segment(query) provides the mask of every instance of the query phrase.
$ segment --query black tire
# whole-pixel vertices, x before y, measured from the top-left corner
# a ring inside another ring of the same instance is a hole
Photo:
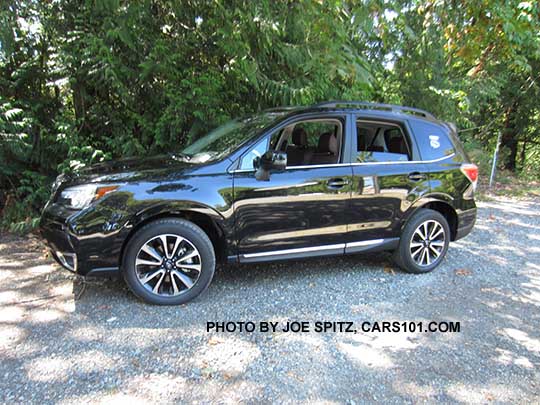
[[[441,263],[447,252],[450,239],[450,231],[448,223],[445,217],[438,212],[430,209],[421,209],[411,217],[403,230],[400,240],[398,248],[394,251],[393,258],[396,264],[402,269],[407,272],[416,274],[427,273],[433,270]],[[444,241],[438,239],[427,237],[427,241],[422,240],[421,233],[425,233],[423,226],[427,223],[429,229],[433,229],[437,232],[441,229],[436,227],[435,223],[439,223],[444,233]],[[442,248],[436,259],[430,262],[430,258],[435,257],[438,247]],[[421,225],[420,234],[415,234]],[[427,258],[426,255],[432,255]],[[423,246],[415,246],[421,244]]]
[[[213,278],[216,262],[214,249],[211,241],[204,231],[193,223],[186,220],[175,218],[167,218],[154,221],[142,227],[130,240],[123,256],[122,271],[125,282],[133,293],[146,302],[159,305],[180,305],[192,300],[206,290]],[[162,235],[166,235],[165,244],[172,251],[168,242],[175,241],[174,237],[181,237],[180,241],[176,252],[184,252],[180,249],[194,249],[191,251],[197,253],[196,259],[189,259],[190,261],[197,260],[197,264],[188,264],[201,268],[198,273],[194,270],[195,276],[188,281],[193,282],[191,287],[183,283],[169,272],[174,271],[180,272],[180,268],[175,265],[174,270],[166,268],[164,262],[179,263],[172,257],[167,260],[167,255],[161,251],[153,250],[162,255],[161,265],[152,265],[147,273],[142,274],[141,269],[148,269],[148,266],[138,264],[144,247],[147,249],[147,243],[158,243]],[[152,281],[156,283],[160,282],[156,293],[150,289]],[[146,274],[164,272],[152,277],[149,281],[144,280]],[[172,291],[172,281],[180,292]],[[170,296],[165,291],[166,286],[169,290]],[[179,248],[185,244],[186,248]]]

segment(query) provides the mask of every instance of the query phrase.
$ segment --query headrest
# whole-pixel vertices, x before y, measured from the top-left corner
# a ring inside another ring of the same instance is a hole
[[[359,126],[357,126],[357,145],[358,151],[367,151],[368,149],[368,143],[373,137],[373,131],[367,128]]]
[[[307,146],[307,134],[303,127],[297,127],[293,130],[292,139],[292,143],[297,146]]]
[[[337,154],[338,145],[337,144],[337,139],[335,135],[329,132],[323,134],[319,137],[318,146],[318,152],[323,153]]]
[[[368,147],[367,146],[366,151],[375,152],[384,152],[384,147],[379,145],[372,145]]]
[[[387,147],[389,152],[392,153],[403,154],[404,144],[401,137],[393,137],[389,139],[391,140],[387,140]]]

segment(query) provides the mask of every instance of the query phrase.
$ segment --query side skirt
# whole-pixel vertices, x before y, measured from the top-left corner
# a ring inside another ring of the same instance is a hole
[[[386,238],[384,239],[378,239],[338,244],[292,249],[246,254],[242,254],[238,256],[238,262],[243,263],[250,263],[303,258],[338,255],[365,252],[370,252],[396,249],[399,243],[399,238]],[[228,261],[233,261],[231,257]]]
[[[97,268],[91,269],[88,273],[84,274],[85,278],[86,276],[97,277],[104,277],[119,278],[120,276],[120,271],[118,267],[111,267],[109,268]]]

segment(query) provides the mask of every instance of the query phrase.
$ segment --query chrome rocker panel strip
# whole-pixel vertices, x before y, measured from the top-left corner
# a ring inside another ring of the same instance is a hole
[[[389,239],[376,239],[372,240],[360,241],[357,242],[347,243],[345,249],[345,253],[350,253],[359,252],[371,249],[372,248],[383,244]]]
[[[241,263],[288,259],[297,258],[337,255],[372,250],[378,250],[391,249],[396,248],[400,238],[387,238],[385,239],[379,239],[360,241],[348,243],[299,248],[273,251],[244,254],[239,255],[239,260]]]
[[[258,257],[271,256],[291,254],[308,252],[322,250],[339,250],[345,248],[346,244],[337,244],[333,245],[317,246],[314,247],[300,248],[283,250],[266,252],[248,254],[242,255],[247,258]]]

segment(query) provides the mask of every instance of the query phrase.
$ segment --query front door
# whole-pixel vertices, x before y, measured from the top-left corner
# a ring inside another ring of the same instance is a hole
[[[239,259],[243,262],[333,254],[340,254],[344,252],[348,221],[347,212],[350,203],[352,180],[352,168],[346,155],[346,116],[330,116],[310,119],[306,118],[284,124],[268,135],[243,157],[239,169],[234,174],[234,203],[236,234]],[[268,149],[286,151],[289,162],[285,171],[270,171],[268,180],[257,180],[251,164],[253,158]]]

